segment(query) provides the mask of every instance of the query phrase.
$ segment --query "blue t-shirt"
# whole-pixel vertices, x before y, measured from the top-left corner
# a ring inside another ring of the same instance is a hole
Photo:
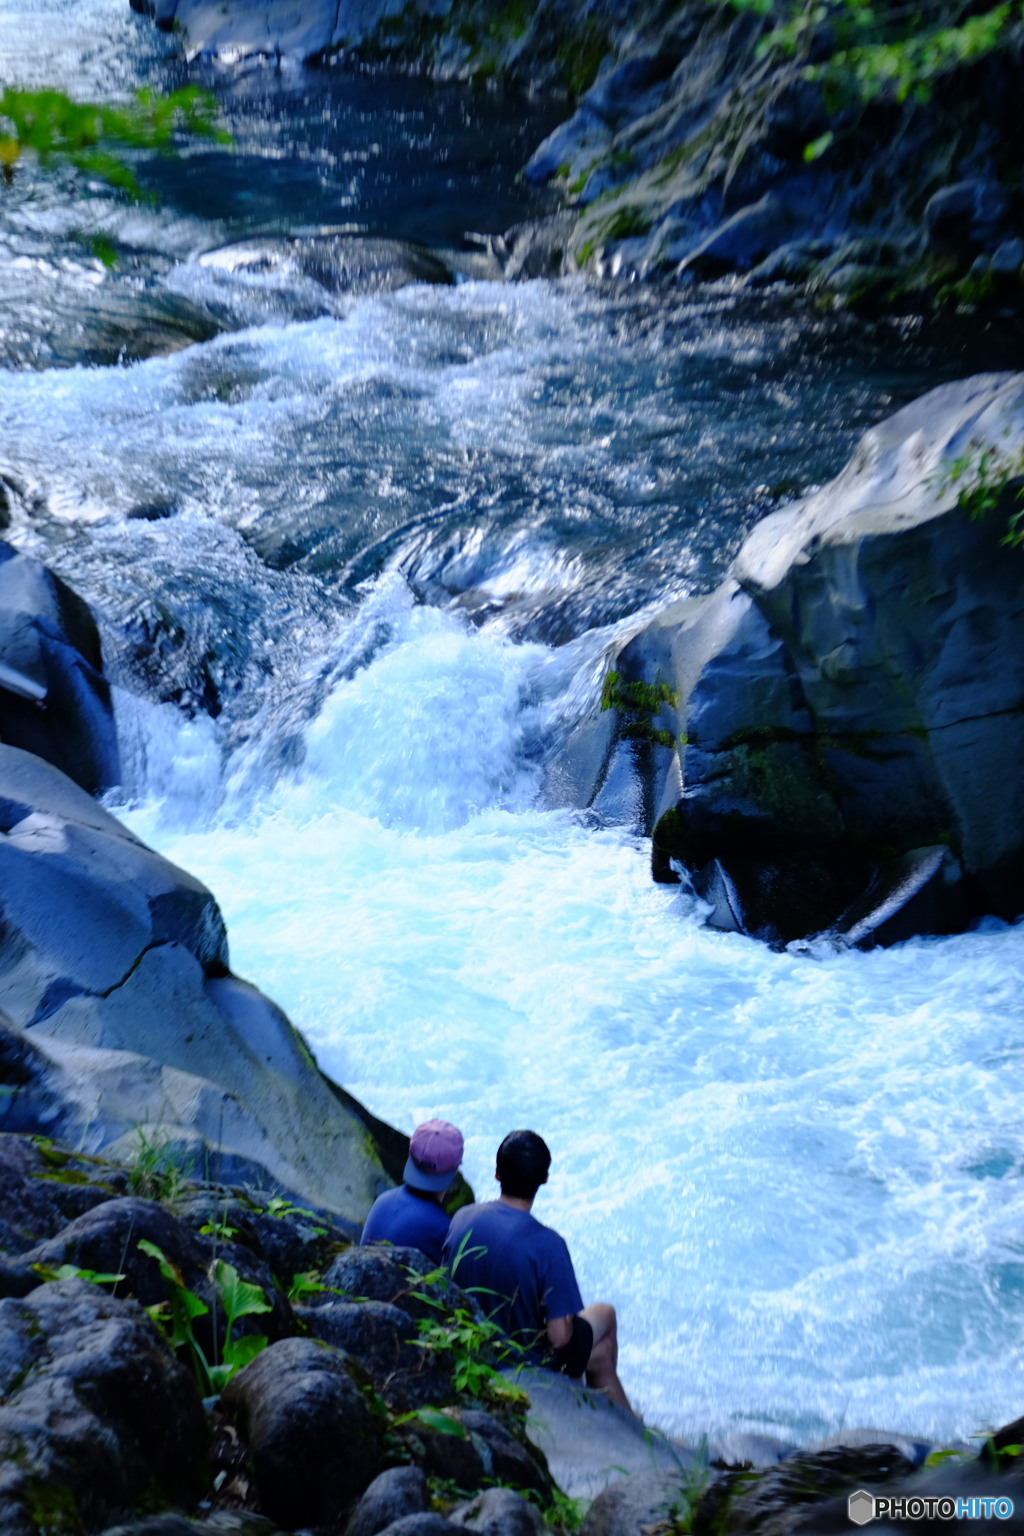
[[[453,1217],[444,1243],[443,1258],[459,1288],[474,1293],[484,1312],[497,1323],[503,1332],[527,1348],[527,1359],[541,1361],[550,1350],[544,1335],[548,1321],[581,1312],[583,1304],[565,1239],[524,1211],[496,1201],[461,1208]]]
[[[396,1246],[413,1247],[422,1251],[435,1263],[440,1264],[443,1244],[450,1218],[434,1200],[420,1198],[403,1184],[378,1196],[368,1216],[361,1237],[362,1244],[386,1241]]]

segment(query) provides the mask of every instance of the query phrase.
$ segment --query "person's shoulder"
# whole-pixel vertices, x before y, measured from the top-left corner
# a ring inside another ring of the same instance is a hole
[[[486,1219],[487,1214],[497,1206],[499,1202],[494,1201],[490,1202],[478,1202],[460,1207],[451,1218],[451,1226],[460,1228],[470,1224],[473,1220]]]

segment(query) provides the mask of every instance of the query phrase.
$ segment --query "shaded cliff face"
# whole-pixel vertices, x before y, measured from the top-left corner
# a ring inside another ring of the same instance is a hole
[[[798,62],[761,47],[769,22],[723,3],[652,3],[618,8],[599,0],[482,0],[455,8],[449,0],[307,0],[300,8],[277,0],[131,0],[163,26],[182,29],[189,54],[275,52],[310,58],[335,54],[352,61],[563,94],[567,118],[536,148],[525,174],[559,188],[574,217],[553,226],[526,271],[588,269],[603,274],[657,274],[690,283],[736,274],[752,285],[800,283],[829,303],[878,308],[932,301],[1020,307],[1024,267],[1024,206],[1016,142],[1020,39],[1010,34],[1004,47],[973,63],[954,65],[936,78],[928,101],[881,94],[871,101],[831,102]],[[834,45],[824,31],[809,43],[809,56],[820,60]],[[828,145],[809,161],[808,146]]]

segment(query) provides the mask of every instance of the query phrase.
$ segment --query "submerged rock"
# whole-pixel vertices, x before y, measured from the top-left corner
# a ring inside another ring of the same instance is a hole
[[[1024,555],[1003,543],[1024,453],[1024,376],[1000,374],[942,387],[871,429],[844,473],[813,496],[766,518],[747,538],[725,582],[709,598],[668,606],[622,648],[607,698],[650,789],[655,879],[674,880],[683,869],[709,905],[711,923],[784,943],[828,929],[845,943],[890,942],[914,932],[953,932],[978,914],[1015,918],[1024,906],[1024,833],[1019,814],[1024,756]],[[581,765],[595,762],[596,714],[550,771],[551,780],[579,781]],[[988,510],[978,518],[958,503],[972,489]]]

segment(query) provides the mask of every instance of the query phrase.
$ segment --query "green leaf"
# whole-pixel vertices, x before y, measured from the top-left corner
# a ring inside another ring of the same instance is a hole
[[[224,1363],[234,1371],[242,1369],[267,1348],[268,1340],[266,1336],[248,1335],[225,1344],[224,1355]]]
[[[439,1433],[464,1440],[468,1438],[466,1429],[456,1420],[439,1409],[425,1407],[400,1417],[395,1423],[399,1424],[416,1422]]]
[[[241,1317],[270,1312],[274,1309],[260,1286],[242,1279],[233,1265],[218,1259],[213,1268],[213,1277],[223,1301],[229,1333],[234,1322]]]
[[[805,146],[803,152],[803,158],[805,162],[810,163],[820,158],[828,149],[834,141],[835,136],[833,130],[829,130]]]

